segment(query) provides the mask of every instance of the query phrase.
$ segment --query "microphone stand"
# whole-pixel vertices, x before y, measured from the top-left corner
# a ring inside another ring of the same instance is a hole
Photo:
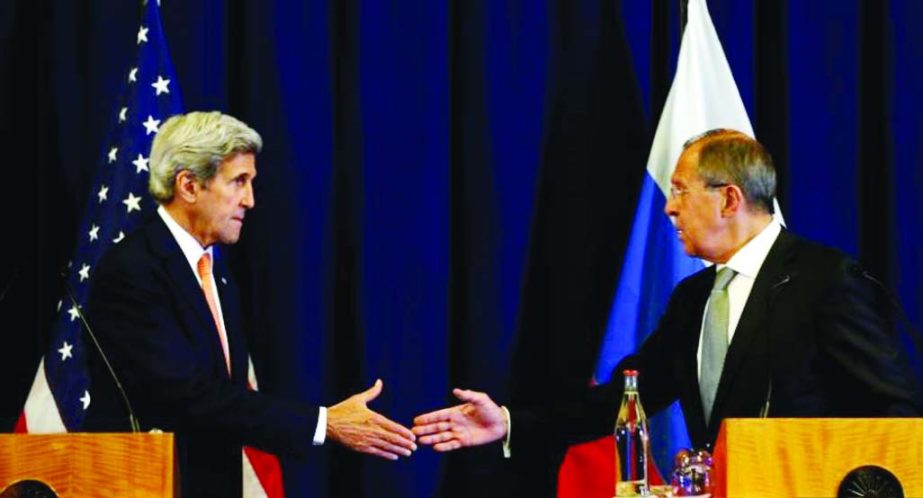
[[[66,275],[61,275],[65,278],[62,278],[66,292],[83,326],[103,361],[105,366],[114,382],[117,389],[127,409],[132,433],[141,433],[139,424],[125,391],[119,379],[111,365],[107,356],[104,352],[95,334],[92,330],[84,315],[71,287],[67,281]]]

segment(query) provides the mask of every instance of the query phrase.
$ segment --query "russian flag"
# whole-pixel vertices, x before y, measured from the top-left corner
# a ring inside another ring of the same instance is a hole
[[[674,287],[679,281],[704,267],[703,262],[684,253],[664,208],[670,188],[670,179],[683,146],[688,139],[711,129],[728,128],[753,136],[753,130],[704,0],[688,0],[688,22],[682,37],[675,76],[658,124],[647,164],[647,168],[606,331],[592,382],[603,383],[609,381],[613,369],[622,358],[635,351],[656,326]],[[558,498],[611,498],[614,490],[614,440],[610,437],[571,447],[559,471]],[[677,450],[690,444],[678,402],[650,419],[651,449],[659,468],[668,471],[672,469],[672,457]]]

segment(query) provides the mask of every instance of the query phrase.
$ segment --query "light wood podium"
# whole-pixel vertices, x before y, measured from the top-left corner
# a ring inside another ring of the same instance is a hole
[[[128,433],[69,433],[65,434],[0,434],[0,491],[15,482],[27,479],[39,480],[49,485],[61,498],[118,497],[138,498],[179,496],[175,473],[174,438],[172,434]]]
[[[923,497],[923,418],[864,419],[845,419],[771,418],[767,419],[728,419],[723,422],[714,451],[713,496],[738,498],[757,497],[835,497],[842,480],[853,469],[867,465],[879,466],[889,471],[900,481],[905,497]]]

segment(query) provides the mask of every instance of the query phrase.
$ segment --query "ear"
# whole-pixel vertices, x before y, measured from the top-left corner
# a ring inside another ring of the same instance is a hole
[[[731,217],[733,216],[746,207],[746,200],[742,191],[738,185],[729,185],[724,187],[723,204],[721,212],[724,217]]]
[[[201,186],[200,184],[193,174],[187,170],[182,170],[177,174],[174,185],[174,197],[182,200],[187,203],[192,204],[196,202]]]

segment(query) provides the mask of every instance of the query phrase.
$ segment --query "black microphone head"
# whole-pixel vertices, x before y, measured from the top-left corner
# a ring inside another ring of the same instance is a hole
[[[852,264],[849,270],[853,275],[867,279],[872,280],[878,282],[875,278],[857,262]]]

